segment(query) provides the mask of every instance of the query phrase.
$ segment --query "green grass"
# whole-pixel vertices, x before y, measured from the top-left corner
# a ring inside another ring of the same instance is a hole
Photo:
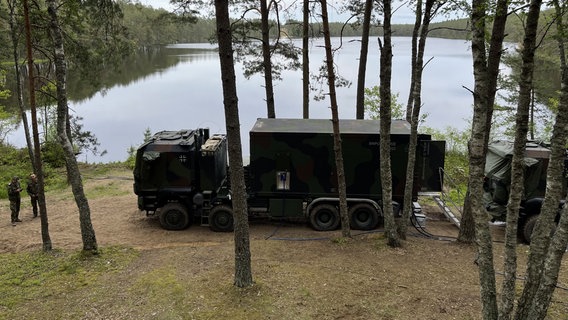
[[[0,318],[2,318],[3,310],[9,310],[20,307],[30,301],[41,300],[50,297],[57,297],[93,284],[101,275],[121,270],[137,257],[138,253],[132,249],[119,247],[107,247],[99,250],[99,255],[93,256],[86,256],[79,252],[68,253],[55,250],[48,252],[28,252],[13,254],[0,254]]]

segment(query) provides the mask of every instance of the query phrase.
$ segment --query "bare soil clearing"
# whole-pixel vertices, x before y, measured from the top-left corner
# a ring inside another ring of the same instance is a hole
[[[216,233],[196,224],[183,231],[167,231],[160,228],[158,219],[137,210],[130,177],[126,171],[123,176],[100,179],[84,179],[99,247],[118,245],[138,249],[141,255],[124,270],[106,276],[91,287],[61,299],[33,302],[37,311],[13,310],[12,316],[34,318],[34,314],[43,318],[59,306],[68,313],[58,314],[57,318],[107,319],[394,319],[480,319],[478,270],[474,262],[475,248],[449,240],[457,235],[457,228],[447,221],[436,207],[424,206],[427,213],[426,231],[443,238],[437,240],[423,237],[415,231],[402,248],[394,249],[386,247],[382,232],[353,232],[354,240],[339,241],[340,231],[322,233],[314,231],[302,224],[269,221],[251,222],[250,231],[253,274],[256,285],[250,289],[238,291],[232,286],[234,267],[234,245],[232,233]],[[47,195],[50,236],[55,250],[80,250],[82,246],[77,208],[68,190]],[[10,224],[8,200],[0,201],[0,253],[42,250],[40,220],[32,217],[28,198],[23,197],[20,217],[23,221],[14,227]],[[550,319],[568,319],[568,291],[557,288],[550,314]],[[159,298],[147,284],[154,275],[176,299]],[[496,269],[501,270],[503,228],[494,227]],[[519,245],[519,275],[523,276],[528,247]],[[566,255],[558,285],[568,287],[568,259]],[[498,285],[503,278],[498,274]]]

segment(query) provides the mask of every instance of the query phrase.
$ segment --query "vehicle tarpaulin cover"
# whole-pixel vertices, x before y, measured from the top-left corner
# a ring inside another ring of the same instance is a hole
[[[508,141],[494,141],[489,144],[486,158],[485,175],[486,178],[484,186],[485,192],[484,198],[487,210],[493,215],[500,216],[506,212],[506,205],[508,200],[511,180],[511,165],[513,154],[513,143]],[[539,180],[541,176],[542,166],[539,160],[529,157],[524,157],[524,186],[525,190],[523,199],[526,200],[532,196],[539,184]]]

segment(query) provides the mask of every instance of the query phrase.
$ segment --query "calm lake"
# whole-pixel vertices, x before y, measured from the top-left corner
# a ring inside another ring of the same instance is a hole
[[[107,150],[107,154],[99,158],[90,154],[82,154],[78,160],[88,162],[109,162],[126,160],[129,146],[138,146],[143,140],[143,134],[147,127],[153,132],[164,130],[193,129],[200,127],[209,127],[212,133],[225,133],[224,112],[218,54],[210,44],[177,44],[168,47],[161,55],[142,61],[132,61],[133,67],[139,72],[124,81],[118,81],[104,90],[76,101],[70,101],[70,108],[83,119],[84,129],[95,134],[101,145],[99,150]],[[425,61],[432,59],[425,68],[423,82],[422,112],[428,114],[425,126],[441,129],[452,127],[460,129],[466,128],[471,117],[473,98],[468,89],[473,89],[472,61],[469,42],[463,40],[433,39],[427,41]],[[257,75],[249,79],[243,78],[241,66],[237,65],[237,83],[243,152],[246,157],[249,151],[248,132],[257,118],[267,117],[262,76]],[[353,83],[350,88],[339,88],[337,92],[340,118],[349,119],[355,118],[356,87],[359,51],[359,38],[343,39],[342,48],[336,52],[335,61],[339,73]],[[276,116],[280,118],[302,118],[302,74],[298,71],[284,71],[281,81],[275,82],[275,94]],[[401,37],[393,39],[393,65],[392,90],[399,93],[399,102],[406,104],[410,79],[410,38]],[[370,43],[366,82],[366,88],[379,84],[379,54],[378,43],[375,37]],[[323,40],[316,40],[312,45],[310,60],[312,72],[316,72],[324,61]],[[332,118],[328,100],[310,102],[310,118]],[[8,142],[17,146],[26,145],[21,129],[8,137]],[[339,45],[339,40],[335,39],[334,48]]]

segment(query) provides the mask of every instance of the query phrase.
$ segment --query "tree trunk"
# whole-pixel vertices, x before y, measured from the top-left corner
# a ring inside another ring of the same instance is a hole
[[[471,211],[470,198],[470,194],[468,189],[465,196],[462,214],[462,218],[460,222],[460,227],[457,240],[462,243],[469,244],[473,243],[475,239],[475,230],[474,219],[473,215]]]
[[[261,25],[262,41],[262,46],[264,71],[265,89],[267,108],[267,118],[275,118],[275,111],[274,92],[272,74],[271,54],[269,32],[269,12],[266,0],[260,0]]]
[[[558,34],[556,38],[559,44],[560,58],[562,73],[562,81],[560,101],[551,139],[551,153],[549,165],[547,171],[547,183],[545,197],[541,210],[540,216],[531,236],[531,246],[527,266],[527,280],[518,303],[517,313],[514,319],[544,319],[557,281],[559,269],[563,254],[568,242],[567,230],[568,226],[566,208],[564,209],[555,233],[551,240],[550,235],[558,208],[558,204],[561,197],[562,181],[564,166],[565,149],[568,133],[568,71],[565,58],[565,31],[559,3],[554,1],[557,17],[557,30]],[[536,3],[531,2],[531,9],[540,10],[540,0]]]
[[[515,293],[517,262],[517,235],[518,215],[522,198],[524,191],[524,158],[527,139],[529,110],[531,103],[531,95],[533,84],[534,56],[535,52],[536,34],[538,26],[538,18],[540,11],[540,3],[536,6],[531,5],[527,20],[525,37],[523,42],[521,75],[519,86],[519,97],[516,118],[516,130],[511,167],[511,186],[507,208],[507,224],[505,238],[505,249],[504,276],[501,294],[501,301],[499,319],[510,319],[513,312],[513,308],[515,299]],[[532,11],[536,9],[536,13]]]
[[[562,262],[562,258],[568,245],[568,206],[564,206],[556,231],[550,242],[539,279],[533,280],[530,275],[525,286],[525,291],[533,287],[533,282],[538,282],[538,288],[531,301],[529,306],[523,307],[523,310],[528,310],[528,319],[544,319],[558,281],[558,275]],[[562,95],[554,130],[552,144],[552,151],[551,160],[548,169],[546,198],[541,215],[550,210],[552,214],[556,213],[558,202],[554,202],[556,199],[556,194],[552,195],[548,201],[548,193],[554,188],[561,189],[561,183],[559,183],[562,178],[566,146],[568,134],[568,87],[567,76],[564,76]],[[551,229],[547,229],[546,223],[540,222],[536,224],[549,236]],[[538,238],[533,236],[531,240],[531,255],[533,251],[532,241],[537,241]],[[529,269],[534,261],[529,253]],[[555,180],[549,184],[549,179]],[[533,233],[538,232],[535,227]],[[551,208],[545,207],[550,204]],[[522,319],[520,316],[516,319]],[[529,287],[528,282],[532,285]]]
[[[93,254],[98,254],[98,248],[95,233],[91,221],[89,204],[83,189],[82,179],[79,170],[72,145],[69,139],[69,133],[67,129],[68,117],[68,107],[66,85],[66,81],[67,73],[63,38],[57,14],[57,5],[55,0],[47,0],[47,9],[50,20],[50,30],[53,43],[53,48],[56,82],[57,104],[57,131],[58,139],[64,151],[66,162],[68,180],[70,181],[74,198],[79,210],[79,216],[81,233],[83,244],[83,251]]]
[[[226,128],[227,131],[230,175],[233,209],[235,216],[235,229],[234,233],[235,247],[235,268],[234,285],[240,288],[252,286],[253,282],[251,266],[251,259],[248,217],[244,176],[238,107],[238,102],[231,35],[228,0],[215,0],[215,8],[221,73],[222,81]]]
[[[303,119],[309,119],[309,110],[310,88],[310,84],[309,77],[310,73],[309,66],[309,0],[304,0],[303,5],[303,21],[302,54],[303,60],[302,64],[303,80]]]
[[[16,20],[16,1],[12,0],[8,0],[7,4],[9,8],[9,14],[10,36],[12,41],[12,45],[14,62],[14,67],[18,106],[20,110],[28,152],[32,165],[33,171],[37,172],[37,167],[34,152],[34,148],[32,139],[30,133],[28,121],[24,103],[23,92],[23,85],[19,65],[20,65],[20,61],[18,41],[18,28]],[[30,37],[31,35],[31,28],[30,30]]]
[[[418,47],[415,60],[413,58],[413,70],[412,77],[414,84],[411,84],[412,91],[411,95],[414,101],[410,120],[411,126],[411,133],[409,139],[408,162],[406,172],[406,180],[403,205],[403,215],[398,227],[399,235],[402,239],[406,239],[406,235],[408,223],[410,216],[413,211],[412,206],[412,199],[414,187],[414,182],[417,142],[417,138],[421,104],[421,85],[423,70],[424,58],[423,60],[429,25],[433,12],[433,7],[436,0],[426,0],[423,20]],[[417,14],[422,9],[417,7]],[[411,103],[408,107],[412,107]]]
[[[52,244],[48,229],[48,222],[46,205],[44,187],[44,176],[41,155],[37,118],[35,94],[35,87],[34,64],[31,39],[32,39],[31,28],[29,16],[29,9],[28,0],[23,1],[25,25],[26,47],[29,72],[30,109],[31,111],[34,148],[33,158],[36,165],[35,170],[38,181],[38,201],[41,227],[43,250],[48,251],[52,250]]]
[[[468,186],[470,197],[471,212],[474,217],[478,251],[478,257],[477,262],[479,267],[482,313],[484,319],[497,319],[498,311],[496,298],[495,277],[493,258],[492,241],[482,200],[483,189],[482,185],[485,164],[486,136],[488,132],[487,121],[488,109],[493,108],[489,103],[488,91],[490,92],[486,59],[485,34],[486,2],[482,0],[472,0],[472,52],[474,72],[474,110],[471,139],[469,147],[469,168],[470,176]]]
[[[414,91],[416,71],[418,67],[417,61],[418,42],[418,38],[420,30],[422,19],[422,0],[417,0],[416,5],[415,22],[412,34],[411,47],[411,76],[409,92],[408,100],[406,110],[406,121],[411,122],[414,99]]]
[[[390,137],[391,121],[392,114],[391,107],[391,86],[392,64],[392,44],[391,15],[392,13],[391,0],[383,0],[384,20],[384,44],[380,46],[380,50],[381,54],[380,59],[380,157],[381,179],[383,210],[385,225],[385,231],[388,245],[392,247],[401,247],[401,242],[398,236],[394,219],[393,208],[391,204],[392,200],[392,173],[391,166],[390,145],[391,141]]]
[[[326,57],[326,63],[328,75],[328,82],[332,116],[332,121],[334,141],[334,149],[338,186],[340,212],[342,235],[344,237],[351,238],[346,196],[346,188],[343,157],[342,154],[342,144],[339,127],[339,123],[337,99],[335,88],[335,74],[331,41],[329,26],[327,6],[327,0],[321,0],[322,14],[322,20]]]
[[[373,6],[373,0],[366,0],[365,4],[364,15],[362,30],[361,45],[359,62],[358,77],[357,87],[356,108],[356,119],[364,119],[364,115],[365,111],[364,107],[365,89],[365,83],[367,62],[370,27],[370,23]]]
[[[482,56],[483,63],[479,62],[478,66],[474,63],[474,69],[477,67],[479,73],[482,70],[483,75],[479,75],[479,79],[485,78],[486,84],[486,91],[482,94],[486,95],[485,102],[487,106],[485,112],[486,122],[485,127],[488,131],[484,138],[484,153],[486,153],[489,137],[489,131],[491,128],[493,109],[497,87],[498,76],[499,76],[503,44],[505,33],[505,27],[507,19],[507,12],[509,0],[498,0],[496,6],[491,34],[490,45],[487,55],[485,51],[476,53]],[[472,204],[469,198],[464,204],[464,208],[462,224],[463,230],[460,230],[460,238],[463,239],[473,238],[474,234],[462,234],[474,228],[466,224],[475,218],[464,216],[473,212],[472,208],[465,207]],[[486,11],[486,3],[482,1],[477,1],[473,1],[481,12],[477,14],[482,16],[477,18],[485,28]],[[472,28],[477,29],[481,32],[481,29],[477,27],[472,19]],[[468,190],[470,197],[473,193]],[[485,50],[485,43],[482,48]]]

